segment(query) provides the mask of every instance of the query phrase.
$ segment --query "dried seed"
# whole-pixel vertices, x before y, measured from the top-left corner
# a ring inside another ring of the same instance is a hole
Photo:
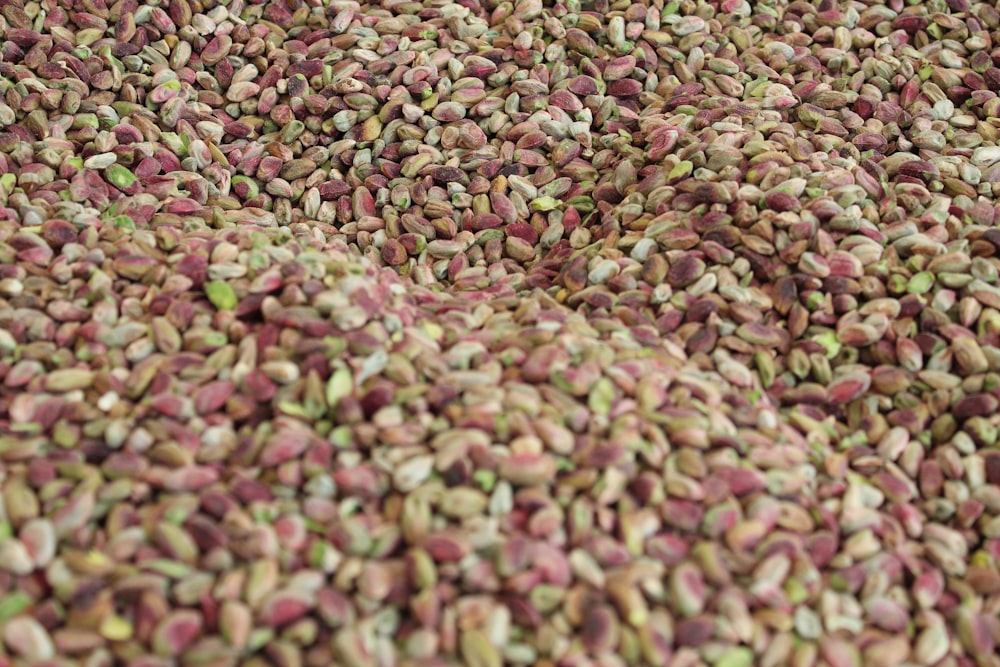
[[[14,654],[31,661],[44,661],[53,659],[56,653],[54,645],[50,636],[44,627],[34,618],[22,615],[10,619],[4,624],[3,635],[4,643]]]
[[[473,667],[501,667],[503,660],[501,655],[496,646],[481,632],[477,630],[470,630],[461,634],[460,643],[460,651],[465,663]]]
[[[94,380],[95,373],[87,369],[72,368],[53,371],[49,373],[45,376],[45,388],[49,391],[62,393],[86,388],[90,387]]]

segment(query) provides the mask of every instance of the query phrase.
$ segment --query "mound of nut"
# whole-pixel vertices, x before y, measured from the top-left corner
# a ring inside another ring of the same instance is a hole
[[[1000,663],[1000,11],[991,2],[874,0],[514,0],[4,0],[0,9],[0,667],[446,667],[698,667],[997,667]]]

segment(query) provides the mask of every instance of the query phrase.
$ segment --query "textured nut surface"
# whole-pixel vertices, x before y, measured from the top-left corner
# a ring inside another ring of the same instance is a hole
[[[462,2],[12,0],[0,9],[0,636],[5,654],[26,664],[533,665],[995,665],[1000,603],[1000,420],[999,54],[1000,12],[982,0],[860,2],[541,0]]]

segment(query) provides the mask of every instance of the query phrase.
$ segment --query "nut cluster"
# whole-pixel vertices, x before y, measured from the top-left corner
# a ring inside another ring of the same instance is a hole
[[[0,667],[330,667],[626,667],[1000,667],[1000,9],[980,0],[514,0],[0,0]]]

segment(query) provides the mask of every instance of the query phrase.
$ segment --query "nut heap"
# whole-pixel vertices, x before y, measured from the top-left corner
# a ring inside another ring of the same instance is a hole
[[[979,0],[642,0],[150,0],[0,0],[0,667],[447,667],[700,667],[998,667],[1000,614],[1000,9]]]

